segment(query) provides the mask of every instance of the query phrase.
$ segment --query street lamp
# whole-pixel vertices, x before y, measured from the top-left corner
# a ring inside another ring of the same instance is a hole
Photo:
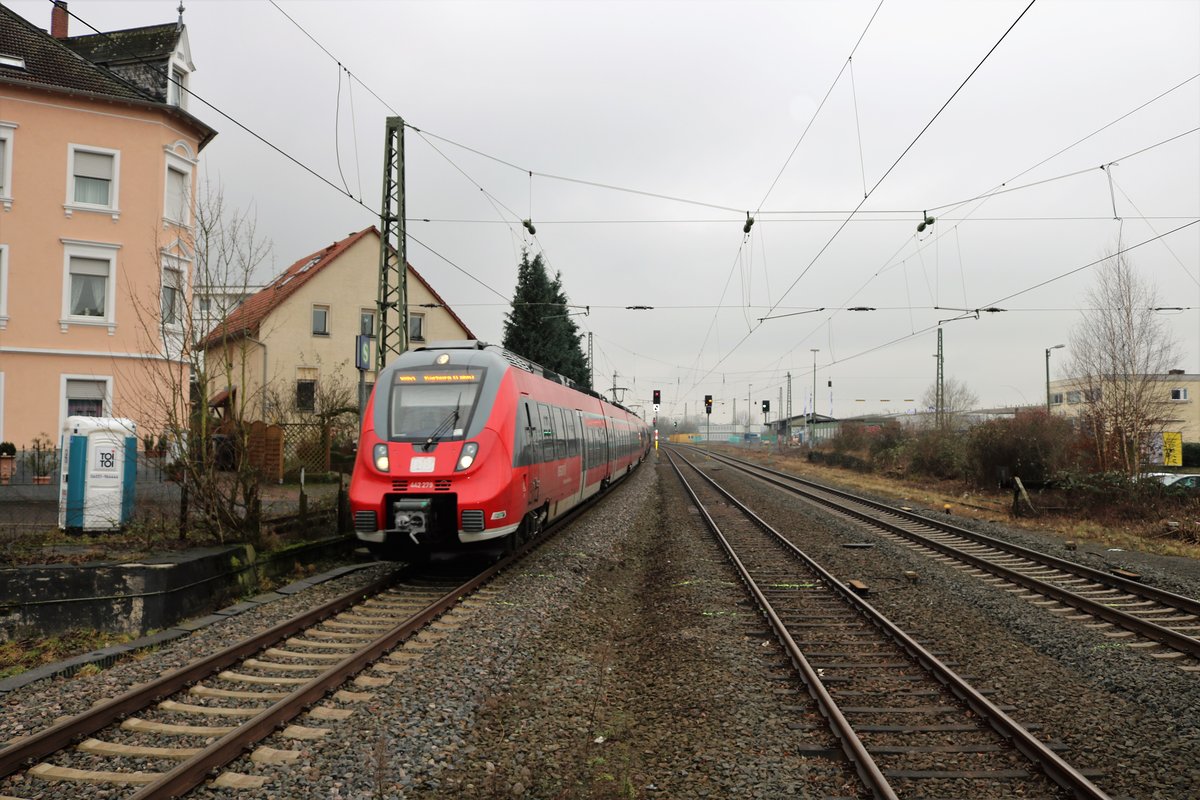
[[[817,366],[817,354],[820,350],[816,348],[810,348],[813,355],[813,384],[810,417],[812,424],[808,431],[808,444],[810,451],[813,447],[813,435],[815,435],[816,416],[816,388]]]
[[[1054,350],[1064,348],[1065,344],[1058,344],[1045,349],[1046,375],[1046,410],[1049,417],[1051,410],[1050,379],[1050,369],[1049,367],[1051,351]]]

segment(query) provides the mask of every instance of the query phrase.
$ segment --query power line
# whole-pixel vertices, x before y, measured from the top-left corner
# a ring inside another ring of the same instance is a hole
[[[189,88],[187,92],[188,96],[194,98],[254,138],[325,184],[341,195],[346,197],[374,215],[379,217],[379,211],[368,206],[360,199],[356,198],[346,189],[342,188],[246,125],[208,100],[198,95]],[[408,238],[415,242],[475,282],[502,298],[507,297],[496,290],[461,266],[423,242],[408,234]],[[101,31],[73,12],[68,10],[70,16],[96,33],[111,40],[112,36],[108,33]],[[173,77],[157,66],[139,58],[137,63],[152,68],[166,76],[168,80],[174,81]],[[110,71],[106,71],[134,88],[131,84]]]

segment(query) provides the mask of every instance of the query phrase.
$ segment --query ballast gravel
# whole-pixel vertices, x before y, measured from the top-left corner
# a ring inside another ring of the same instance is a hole
[[[354,712],[346,721],[295,720],[330,731],[322,740],[302,741],[274,735],[264,745],[300,754],[291,764],[265,765],[241,757],[228,769],[268,779],[261,789],[199,788],[192,796],[215,800],[418,798],[708,798],[861,797],[861,789],[758,613],[659,454],[613,489],[604,502],[490,585],[472,606],[405,648],[404,668],[385,686],[353,688],[367,697],[325,702]],[[870,548],[847,549],[843,543],[872,541],[861,530],[723,468],[712,474],[749,495],[749,503],[837,576],[861,579],[871,587],[870,600],[1006,709],[1113,796],[1165,800],[1195,797],[1200,776],[1200,673],[1186,673],[900,545],[876,539]],[[376,578],[391,567],[380,564],[271,603],[94,675],[41,682],[0,697],[0,740],[25,734],[295,613]],[[128,796],[128,791],[24,779],[0,781],[0,795],[44,799]],[[1144,575],[1187,594],[1200,595],[1193,564],[1138,564]],[[1044,548],[1054,540],[1012,533]]]

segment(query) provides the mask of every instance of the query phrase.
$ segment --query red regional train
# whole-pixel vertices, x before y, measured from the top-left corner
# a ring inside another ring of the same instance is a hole
[[[356,534],[378,558],[420,561],[434,553],[511,549],[537,534],[548,523],[631,472],[647,453],[653,440],[649,429],[636,415],[590,391],[575,388],[571,381],[497,346],[472,340],[434,343],[403,353],[379,373],[365,411],[349,493]]]

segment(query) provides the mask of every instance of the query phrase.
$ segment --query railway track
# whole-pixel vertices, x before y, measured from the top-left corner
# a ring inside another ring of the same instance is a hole
[[[506,565],[502,562],[465,582],[398,581],[391,575],[151,682],[130,689],[121,695],[0,749],[0,778],[24,770],[26,785],[35,786],[41,781],[64,781],[82,786],[101,784],[128,788],[131,799],[179,797],[279,728],[295,741],[323,736],[322,725],[350,716],[372,687],[390,681],[389,671],[399,663],[393,651],[484,584]],[[260,785],[260,777],[222,772],[215,783],[231,787]],[[295,757],[290,751],[261,748],[252,756],[258,761],[279,762]],[[303,725],[288,725],[303,714]],[[350,681],[350,689],[338,689]]]
[[[1085,624],[1103,636],[1189,672],[1200,672],[1200,601],[1138,582],[1134,577],[1107,572],[977,533],[906,509],[898,508],[723,454],[699,451],[726,465],[814,503],[835,516],[867,528],[875,534],[945,562],[1066,618]]]
[[[668,447],[669,460],[705,522],[721,544],[784,647],[809,692],[872,797],[1010,797],[1015,796],[1101,798],[1108,796],[934,655],[908,636],[678,453]],[[684,461],[701,481],[690,480],[677,461]]]

